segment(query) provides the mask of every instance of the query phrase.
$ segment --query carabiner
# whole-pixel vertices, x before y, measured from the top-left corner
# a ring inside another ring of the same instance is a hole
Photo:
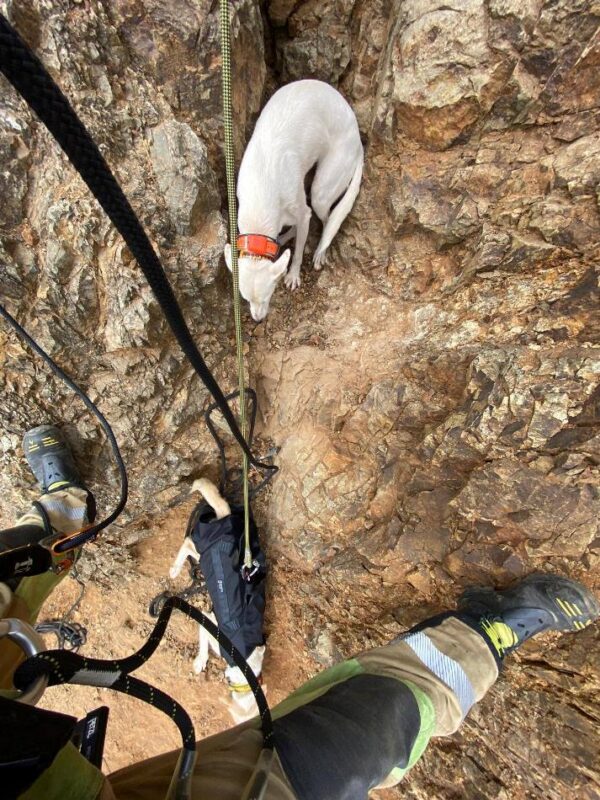
[[[41,636],[27,623],[16,618],[7,618],[0,620],[0,640],[6,638],[18,645],[28,658],[46,650],[45,642]],[[48,684],[48,675],[42,675],[35,679],[29,688],[23,691],[19,690],[19,694],[15,699],[19,702],[34,705],[40,700]]]

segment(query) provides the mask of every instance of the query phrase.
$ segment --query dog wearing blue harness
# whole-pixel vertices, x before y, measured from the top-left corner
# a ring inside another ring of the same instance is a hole
[[[210,615],[245,658],[256,676],[260,678],[265,651],[263,628],[265,604],[266,559],[261,549],[254,520],[250,518],[250,538],[253,566],[250,576],[243,573],[244,516],[242,507],[231,506],[211,481],[203,477],[193,483],[192,491],[200,492],[204,500],[194,510],[192,523],[170,570],[170,577],[176,579],[188,558],[199,564],[213,607]],[[199,651],[194,661],[194,671],[198,674],[205,671],[210,650],[227,660],[225,675],[230,691],[229,711],[236,722],[242,722],[255,714],[254,697],[243,674],[205,629],[199,626]]]

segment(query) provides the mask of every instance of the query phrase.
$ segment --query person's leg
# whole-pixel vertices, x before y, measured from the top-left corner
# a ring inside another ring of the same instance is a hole
[[[245,788],[250,780],[262,748],[262,734],[257,723],[253,720],[197,742],[197,759],[192,784],[191,800],[241,800]],[[166,795],[180,751],[173,751],[129,766],[109,775],[106,780],[117,800],[162,800]],[[267,791],[264,800],[296,800],[296,795],[289,782],[276,755],[269,778]],[[316,797],[311,800],[320,800]]]
[[[54,533],[68,534],[79,530],[96,512],[90,492],[84,487],[69,447],[61,431],[53,425],[42,425],[28,431],[23,437],[23,450],[28,463],[38,482],[42,494],[37,503],[18,520],[17,527],[35,525],[48,529],[48,524]]]
[[[76,532],[93,520],[95,509],[92,494],[84,487],[65,439],[61,432],[54,426],[44,425],[28,431],[23,438],[24,453],[41,490],[41,497],[26,513],[21,516],[14,527],[0,532],[0,552],[37,542],[47,536]],[[14,617],[33,624],[44,601],[68,572],[66,566],[72,558],[71,553],[69,561],[62,560],[65,568],[22,579],[10,585],[0,583],[0,617]],[[10,642],[3,640],[0,644],[0,688],[7,689],[12,685],[11,677],[23,655],[21,650]]]
[[[286,700],[274,711],[276,746],[284,770],[299,800],[341,800],[365,798],[370,790],[396,784],[421,755],[431,736],[449,735],[457,729],[472,705],[480,699],[495,681],[503,658],[534,634],[547,630],[580,630],[600,615],[600,606],[590,592],[576,582],[553,576],[532,576],[502,593],[489,589],[467,591],[460,602],[459,611],[430,619],[385,647],[376,648],[323,673]]]
[[[0,643],[0,695],[2,699],[0,730],[3,736],[0,751],[7,755],[13,742],[23,741],[23,749],[14,751],[16,760],[30,754],[19,780],[29,796],[57,800],[68,796],[88,800],[93,800],[101,794],[106,783],[103,774],[90,764],[69,741],[76,719],[62,714],[41,711],[10,700],[13,695],[12,677],[16,668],[24,656],[22,650],[4,638]],[[38,542],[46,537],[76,532],[93,520],[95,510],[92,496],[83,486],[66,442],[58,428],[46,425],[27,432],[23,441],[25,456],[40,486],[41,497],[18,521],[15,527],[0,532],[0,552]],[[54,570],[0,585],[0,596],[3,601],[0,617],[14,617],[33,624],[43,602],[67,573],[74,556],[55,558]],[[31,732],[32,725],[43,738],[38,748]],[[106,793],[105,800],[113,800]]]
[[[42,425],[26,432],[23,439],[23,448],[26,459],[38,483],[41,493],[39,500],[16,522],[15,527],[0,532],[0,551],[28,543],[27,536],[61,533],[65,534],[78,531],[95,512],[92,495],[83,485],[68,445],[61,431],[53,425]],[[31,532],[24,530],[31,528]]]
[[[421,755],[432,735],[447,735],[456,730],[472,705],[480,699],[496,679],[503,657],[531,636],[546,630],[580,630],[600,615],[600,607],[589,591],[573,581],[552,576],[534,576],[505,591],[469,590],[461,599],[459,611],[430,619],[385,647],[376,648],[321,673],[273,709],[277,757],[264,800],[363,800],[370,790],[397,782]],[[256,720],[200,742],[192,797],[217,797],[221,800],[237,800],[249,778],[261,748],[261,737]],[[131,766],[108,777],[117,800],[152,799],[164,796],[177,758],[176,751]]]

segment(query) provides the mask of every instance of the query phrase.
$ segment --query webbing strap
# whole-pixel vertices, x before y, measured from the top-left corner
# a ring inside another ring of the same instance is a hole
[[[233,299],[237,357],[238,377],[240,429],[245,440],[247,432],[245,384],[239,279],[237,235],[237,216],[235,182],[235,163],[233,137],[232,102],[231,55],[229,0],[220,0],[220,31],[222,62],[222,96],[224,131],[224,151],[225,157],[229,223],[229,240],[231,244],[231,262],[233,282]],[[243,566],[249,572],[252,568],[252,555],[250,542],[248,460],[247,452],[242,451],[242,462],[244,518],[244,553]]]

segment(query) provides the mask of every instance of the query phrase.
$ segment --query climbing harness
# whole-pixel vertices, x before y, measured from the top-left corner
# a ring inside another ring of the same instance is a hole
[[[190,532],[190,537],[198,554],[202,573],[218,624],[245,658],[249,658],[255,649],[265,644],[264,633],[265,592],[267,569],[266,559],[258,538],[258,532],[252,516],[250,516],[250,547],[251,563],[249,571],[244,569],[244,518],[242,506],[231,506],[231,513],[225,517],[217,519],[213,510],[207,503],[203,503],[198,510],[196,520]]]
[[[241,671],[251,688],[258,707],[263,738],[263,752],[244,795],[245,798],[258,800],[264,793],[268,771],[264,766],[270,762],[274,745],[272,717],[260,683],[239,651],[217,626],[200,611],[179,598],[173,597],[166,601],[152,632],[145,644],[135,654],[119,660],[90,659],[66,650],[40,651],[22,663],[15,672],[14,683],[18,690],[28,692],[42,680],[50,686],[68,683],[108,688],[133,696],[164,712],[176,723],[182,737],[182,749],[167,796],[167,800],[189,800],[191,796],[191,783],[196,755],[196,740],[194,726],[185,709],[164,692],[130,674],[149,659],[162,641],[173,610],[177,609],[199,623],[214,637],[221,648]]]
[[[219,627],[229,637],[245,658],[249,657],[256,647],[264,645],[265,586],[267,571],[266,559],[259,542],[257,528],[251,515],[250,524],[251,568],[245,571],[243,561],[244,549],[243,545],[244,531],[243,510],[241,506],[232,506],[230,516],[216,520],[213,509],[203,500],[192,509],[185,536],[193,541],[200,561],[196,562],[189,556],[187,560],[191,582],[185,589],[176,593],[166,590],[155,596],[149,604],[148,613],[154,618],[158,617],[169,599],[175,597],[185,600],[201,594],[209,597]],[[224,651],[223,656],[231,666],[235,666]]]

